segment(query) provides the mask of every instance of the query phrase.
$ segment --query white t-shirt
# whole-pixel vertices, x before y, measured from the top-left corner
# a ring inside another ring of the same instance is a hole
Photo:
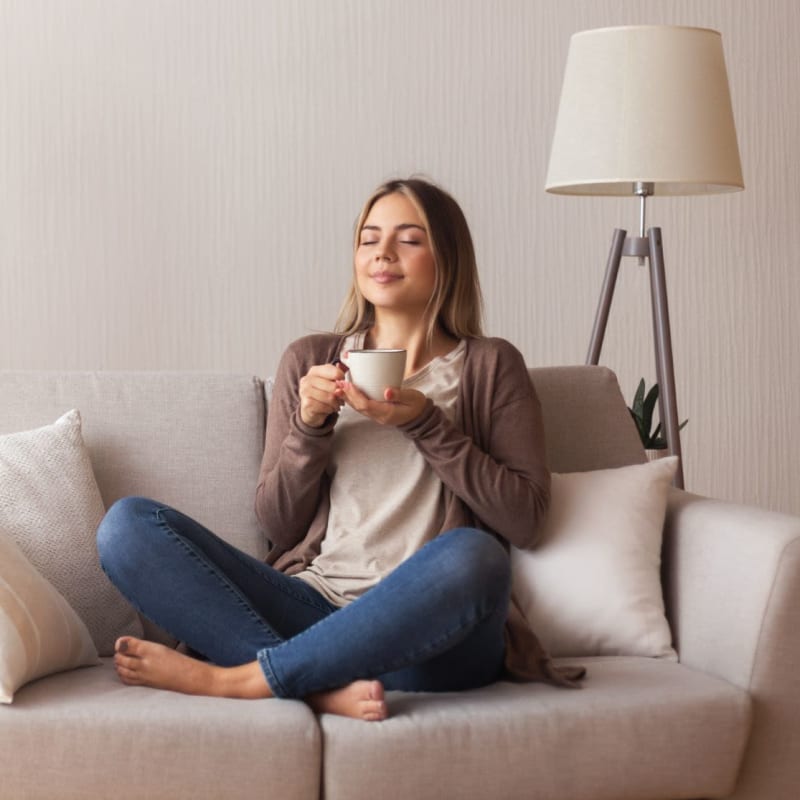
[[[328,526],[319,554],[308,568],[296,576],[318,589],[331,603],[343,606],[362,594],[439,533],[444,515],[442,484],[412,441],[394,427],[380,425],[345,405],[334,430],[332,451],[327,471],[331,481]],[[466,348],[463,339],[450,353],[434,359],[403,382],[403,388],[417,389],[431,399],[449,419],[453,419]],[[363,348],[364,332],[346,339],[344,350]]]

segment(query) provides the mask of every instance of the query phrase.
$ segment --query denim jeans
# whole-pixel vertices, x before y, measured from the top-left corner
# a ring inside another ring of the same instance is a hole
[[[509,554],[493,536],[477,529],[460,528],[441,534],[410,557],[373,588],[341,609],[299,578],[287,576],[230,545],[187,516],[167,506],[144,498],[128,497],[114,503],[99,526],[97,540],[101,564],[112,582],[143,615],[217,665],[234,666],[257,660],[274,695],[299,698],[366,678],[380,678],[385,688],[412,691],[449,691],[473,688],[493,682],[500,676],[504,653],[504,629],[510,594]]]

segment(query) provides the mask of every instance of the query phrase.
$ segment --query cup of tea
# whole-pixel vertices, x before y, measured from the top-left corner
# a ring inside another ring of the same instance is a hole
[[[350,381],[365,394],[372,399],[382,401],[386,388],[399,388],[402,383],[405,371],[406,357],[406,349],[362,349],[351,350],[342,356],[342,361],[348,369]]]

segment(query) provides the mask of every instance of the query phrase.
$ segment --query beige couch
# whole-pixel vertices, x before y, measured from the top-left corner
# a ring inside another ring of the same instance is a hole
[[[663,586],[679,661],[629,657],[587,658],[588,674],[582,691],[504,683],[464,694],[390,694],[390,720],[376,725],[313,714],[303,702],[283,700],[244,701],[193,697],[123,686],[109,663],[43,678],[18,690],[12,705],[0,707],[0,798],[316,798],[343,800],[406,798],[524,798],[550,800],[732,797],[751,800],[787,800],[798,796],[800,780],[800,520],[673,491],[665,530]],[[150,495],[180,507],[249,552],[263,556],[266,547],[251,509],[265,426],[264,383],[251,377],[192,373],[13,373],[0,374],[0,434],[48,424],[70,408],[80,409],[93,465],[105,504],[127,494]],[[583,471],[644,461],[614,375],[604,368],[570,367],[531,370],[543,404],[553,471]]]

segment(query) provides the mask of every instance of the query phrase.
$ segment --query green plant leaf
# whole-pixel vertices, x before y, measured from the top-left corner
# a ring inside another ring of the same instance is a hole
[[[628,409],[637,431],[637,433],[640,439],[644,444],[645,438],[645,434],[643,431],[641,419],[630,408]]]
[[[668,445],[662,433],[662,422],[657,423],[655,430],[651,430],[653,425],[653,420],[659,395],[659,386],[656,382],[646,394],[646,385],[643,377],[637,387],[632,404],[628,409],[636,426],[637,432],[643,445],[647,449],[665,449]],[[685,419],[679,426],[679,431],[683,429],[689,420]]]
[[[633,402],[631,410],[636,420],[643,420],[644,399],[645,389],[645,383],[644,379],[641,379],[634,396]]]
[[[653,423],[653,417],[659,393],[658,384],[654,384],[645,398],[643,405],[643,413],[642,417],[643,429],[648,439],[652,439],[654,435],[651,431]]]

